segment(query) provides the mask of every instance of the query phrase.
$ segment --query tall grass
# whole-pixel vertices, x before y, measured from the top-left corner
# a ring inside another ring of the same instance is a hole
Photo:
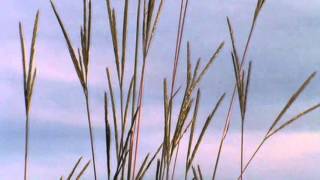
[[[90,142],[92,158],[93,163],[94,175],[94,179],[96,180],[97,178],[94,143],[92,125],[91,121],[89,96],[88,81],[88,77],[90,57],[91,40],[92,18],[92,4],[91,0],[83,0],[83,23],[80,29],[81,48],[77,48],[77,53],[75,50],[67,32],[64,26],[61,18],[57,10],[53,1],[51,0],[51,6],[57,19],[63,34],[66,41],[70,56],[77,74],[79,80],[81,84],[85,99],[86,110],[88,123]]]
[[[107,67],[107,75],[110,99],[111,101],[114,127],[117,164],[123,164],[120,168],[121,174],[121,178],[133,179],[142,175],[141,171],[136,174],[138,154],[139,150],[140,128],[142,108],[143,106],[144,82],[149,50],[156,31],[163,5],[163,0],[158,3],[154,0],[143,1],[139,0],[136,6],[137,10],[136,15],[136,27],[135,48],[133,74],[131,76],[130,84],[125,97],[123,84],[125,79],[127,46],[128,22],[129,0],[124,1],[122,27],[122,35],[117,32],[117,12],[113,7],[110,0],[106,0],[106,7],[114,52],[114,56],[116,68],[117,78],[119,86],[120,116],[120,120],[117,116],[116,98],[114,95],[113,88],[111,81],[112,75]],[[127,122],[130,102],[131,104],[131,120],[132,128],[127,132]],[[142,66],[140,74],[140,78],[138,73],[139,53],[142,52]],[[124,146],[125,137],[130,140],[128,146]],[[128,154],[125,159],[121,159],[121,155],[125,152]],[[120,35],[122,40],[121,47],[119,44],[118,40]],[[148,157],[141,166],[140,169],[146,165]],[[107,145],[110,141],[110,138],[107,138]],[[142,42],[142,46],[140,49],[139,42]],[[117,127],[120,121],[120,129]],[[107,176],[110,177],[110,170]],[[109,151],[107,151],[107,156],[109,156]],[[126,166],[127,167],[126,176],[125,174]],[[110,164],[109,159],[108,157],[108,164]],[[141,18],[141,10],[143,11]]]
[[[34,63],[34,59],[36,50],[36,45],[38,29],[39,15],[39,11],[38,11],[35,18],[32,38],[30,50],[29,63],[27,63],[27,56],[25,46],[25,41],[23,29],[21,21],[19,24],[19,30],[21,49],[22,56],[23,78],[24,95],[25,107],[26,118],[25,129],[25,145],[24,166],[24,180],[28,180],[28,169],[29,147],[29,142],[30,120],[30,116],[31,104],[35,82],[37,74],[37,70]]]
[[[232,47],[231,55],[234,68],[234,72],[236,81],[233,93],[231,102],[230,107],[232,107],[234,101],[233,100],[234,97],[237,89],[239,101],[240,110],[241,118],[241,140],[240,145],[241,143],[240,154],[240,179],[242,179],[243,162],[244,146],[244,131],[245,117],[247,106],[248,91],[249,87],[251,71],[251,67],[252,63],[251,62],[249,63],[248,74],[247,78],[243,77],[245,76],[245,70],[243,70],[243,65],[245,64],[246,58],[247,53],[249,48],[250,42],[255,26],[257,20],[265,1],[263,0],[258,0],[257,3],[254,14],[251,27],[250,32],[247,39],[245,48],[243,52],[242,58],[240,59],[237,49],[233,30],[231,23],[228,17],[227,16],[227,21]]]
[[[148,171],[154,167],[154,178],[158,180],[169,179],[175,179],[178,157],[182,155],[181,150],[181,142],[185,138],[187,142],[187,152],[184,158],[184,179],[193,178],[191,179],[201,180],[205,178],[200,164],[195,164],[197,156],[203,140],[218,111],[223,106],[223,102],[226,98],[226,93],[222,94],[217,100],[201,126],[198,135],[196,130],[200,122],[198,115],[201,107],[201,92],[200,85],[202,80],[218,58],[224,47],[224,42],[219,43],[212,53],[211,57],[202,65],[202,58],[197,58],[194,65],[191,42],[186,42],[186,71],[184,75],[185,81],[181,86],[177,87],[177,78],[184,39],[185,25],[188,16],[189,0],[180,0],[179,18],[177,17],[177,30],[173,60],[171,78],[163,78],[163,136],[154,152],[144,155],[142,163],[138,162],[139,156],[143,156],[139,149],[140,143],[140,132],[143,126],[142,120],[145,76],[146,78],[149,60],[148,55],[161,17],[161,13],[164,6],[164,0],[137,0],[137,3],[132,5],[129,0],[123,0],[123,18],[119,20],[117,11],[113,6],[111,0],[106,0],[106,9],[111,36],[111,41],[113,48],[115,72],[106,67],[106,80],[108,88],[104,95],[105,127],[105,150],[107,168],[103,171],[108,179],[144,179]],[[253,62],[247,62],[247,55],[249,51],[252,37],[260,14],[265,4],[265,0],[257,0],[248,36],[245,42],[244,51],[239,51],[232,23],[229,17],[226,22],[229,31],[231,46],[231,57],[235,81],[227,108],[227,112],[221,137],[212,172],[212,180],[216,179],[221,155],[223,151],[224,143],[230,129],[234,105],[238,101],[240,112],[240,168],[239,179],[244,179],[244,174],[256,155],[264,144],[273,136],[307,114],[319,108],[320,104],[314,105],[300,112],[283,123],[281,121],[286,112],[294,103],[314,78],[316,73],[312,73],[293,94],[284,107],[276,117],[258,146],[253,152],[248,161],[244,160],[245,144],[244,140],[245,132],[246,116],[248,112],[248,103],[250,95],[250,83],[252,75]],[[97,174],[93,131],[90,112],[90,103],[88,83],[92,28],[92,0],[83,0],[83,23],[80,29],[80,37],[81,41],[80,48],[75,49],[61,18],[53,1],[50,2],[65,39],[69,53],[84,94],[88,124],[94,179],[98,179]],[[29,63],[27,64],[23,32],[21,22],[19,25],[22,54],[25,103],[26,111],[25,160],[24,179],[27,179],[29,130],[29,116],[31,101],[37,69],[33,66],[38,25],[39,11],[36,16],[31,46]],[[133,67],[128,67],[128,32],[128,28],[135,29],[135,33]],[[80,179],[88,167],[91,161],[87,162],[75,177],[75,173],[82,160],[81,156],[67,176],[68,180],[73,178]],[[136,10],[134,17],[129,15],[129,10],[132,6]],[[130,21],[135,21],[134,27],[129,27]],[[132,74],[126,73],[129,68],[134,70]],[[118,23],[122,24],[122,30],[118,30]],[[116,84],[112,83],[114,78],[118,80]],[[177,114],[174,113],[174,108],[178,108]]]

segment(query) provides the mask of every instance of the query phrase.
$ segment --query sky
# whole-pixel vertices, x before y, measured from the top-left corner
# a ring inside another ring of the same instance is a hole
[[[22,74],[20,48],[18,32],[18,22],[22,20],[25,30],[28,44],[30,44],[32,25],[36,11],[40,9],[40,18],[39,37],[37,46],[36,63],[39,71],[33,98],[31,114],[30,159],[30,180],[56,179],[62,175],[68,174],[76,160],[82,155],[86,161],[91,158],[83,94],[71,61],[60,29],[50,6],[49,0],[2,0],[0,14],[1,31],[0,38],[0,179],[23,179],[24,116]],[[245,160],[249,157],[278,113],[291,95],[312,72],[320,70],[320,21],[320,1],[316,0],[301,1],[295,0],[268,0],[259,18],[248,55],[248,59],[253,61],[253,68],[245,132]],[[201,108],[199,117],[202,122],[221,94],[227,92],[226,99],[230,99],[234,81],[230,53],[231,49],[226,20],[226,16],[230,17],[233,24],[239,49],[243,49],[256,3],[256,0],[190,0],[182,46],[180,66],[178,70],[178,84],[183,84],[185,72],[186,42],[191,41],[193,64],[200,56],[206,63],[220,42],[225,41],[226,45],[221,54],[200,85],[202,92]],[[278,180],[287,179],[320,179],[320,173],[317,167],[320,161],[320,110],[306,116],[270,140],[263,148],[246,173],[246,179]],[[174,46],[177,28],[179,1],[166,0],[156,36],[151,47],[146,78],[141,143],[142,154],[155,151],[158,146],[154,142],[161,139],[163,114],[162,95],[162,78],[170,78],[174,55]],[[106,164],[105,160],[103,94],[107,87],[105,68],[110,67],[111,73],[115,73],[113,53],[104,0],[93,0],[93,27],[92,56],[89,75],[89,84],[99,177],[104,178]],[[217,178],[222,179],[235,179],[239,174],[240,119],[236,114],[232,120],[231,129],[226,141]],[[214,162],[226,112],[227,106],[226,100],[212,123],[196,158],[196,162],[202,165],[206,177],[211,177]],[[82,8],[80,1],[72,0],[55,0],[57,7],[74,42],[78,43],[78,29],[81,23],[80,17]],[[284,118],[284,120],[320,101],[320,78],[317,76]],[[132,0],[129,13],[128,66],[133,65],[134,21],[136,0]],[[122,1],[113,1],[117,11],[122,12]],[[91,167],[83,179],[89,179],[93,176]],[[178,163],[178,169],[184,166]],[[235,114],[239,113],[236,106]],[[133,70],[128,68],[128,74]],[[183,176],[178,172],[177,177]],[[152,177],[149,173],[148,179]]]

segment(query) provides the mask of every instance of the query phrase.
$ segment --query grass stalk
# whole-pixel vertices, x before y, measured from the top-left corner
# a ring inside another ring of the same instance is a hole
[[[215,180],[218,167],[220,158],[222,151],[225,139],[226,139],[230,126],[231,122],[232,109],[234,101],[234,97],[236,93],[236,88],[234,88],[231,98],[227,113],[227,115],[225,121],[224,127],[222,135],[220,142],[218,151],[215,163],[214,170],[212,178],[212,180]]]
[[[30,48],[30,55],[28,65],[27,63],[24,34],[22,24],[20,21],[19,26],[19,31],[21,50],[22,57],[23,79],[24,96],[25,106],[25,114],[26,118],[25,127],[25,136],[24,157],[24,180],[28,180],[28,169],[29,165],[28,161],[29,157],[29,142],[30,120],[30,113],[32,97],[35,83],[35,81],[37,74],[37,70],[35,66],[34,68],[34,60],[38,30],[39,22],[39,11],[37,11],[34,22],[32,40]]]
[[[94,144],[94,140],[92,127],[91,120],[90,110],[89,99],[88,90],[86,94],[85,92],[86,109],[87,113],[88,124],[89,128],[90,144],[91,148],[91,153],[93,162],[94,176],[95,180],[97,179],[96,166],[95,155],[94,151],[95,153]]]
[[[238,61],[238,65],[237,66],[238,72],[242,72],[242,67],[246,60],[246,57],[249,47],[253,33],[258,17],[263,6],[265,1],[263,0],[257,0],[257,4],[253,18],[252,23],[245,47],[240,64],[239,61],[239,57],[237,51],[235,40],[233,33],[233,30],[229,18],[227,18],[227,21],[229,29],[230,39],[231,37],[232,49],[233,59]],[[241,135],[240,160],[240,172],[242,172],[243,168],[243,152],[244,122],[244,116],[245,112],[244,110],[246,107],[242,104],[240,107],[242,116],[241,125]],[[237,88],[238,90],[238,95],[241,90],[239,82],[237,82],[234,88],[233,93]],[[230,106],[232,110],[234,96],[232,96],[232,99],[230,105]],[[243,95],[239,95],[239,101],[243,103],[245,102],[246,101],[241,100],[242,96]],[[240,79],[244,79],[240,76],[237,81]],[[242,179],[242,175],[241,174],[240,179]]]
[[[300,95],[310,83],[313,79],[315,77],[316,73],[314,72],[306,79],[298,89],[290,98],[287,103],[284,107],[280,112],[273,122],[262,140],[255,150],[253,154],[250,157],[248,161],[245,165],[241,173],[242,175],[246,171],[248,167],[263,145],[273,136],[279,132],[279,131],[284,129],[290,125],[294,122],[300,119],[304,116],[319,108],[320,108],[320,104],[318,104],[314,105],[307,109],[299,113],[277,127],[276,127],[279,123],[285,113],[291,106]],[[240,176],[238,179],[240,179],[241,175]]]
[[[138,65],[139,49],[140,31],[140,24],[141,4],[141,0],[138,0],[137,8],[136,25],[135,47],[134,62],[133,84],[132,95],[132,108],[131,113],[132,111],[132,117],[136,107],[136,91],[138,82],[137,81]],[[133,149],[132,151],[133,143],[133,137],[130,142],[129,162],[128,170],[127,174],[128,174],[127,178],[130,179],[131,171],[131,167],[133,156]]]
[[[91,32],[92,24],[91,26],[92,12],[92,5],[91,0],[83,0],[83,23],[81,28],[80,28],[81,50],[78,50],[78,58],[75,52],[71,41],[67,32],[65,28],[62,20],[57,10],[55,5],[52,0],[51,1],[51,6],[58,22],[64,36],[69,52],[72,61],[82,87],[83,92],[85,97],[86,111],[88,123],[89,135],[90,140],[91,154],[93,162],[94,178],[95,180],[97,179],[96,164],[95,159],[94,144],[94,140],[91,120],[90,109],[89,97],[88,82],[88,73],[90,56],[91,38]]]
[[[143,61],[142,68],[140,76],[140,83],[138,97],[138,116],[136,128],[134,128],[134,132],[136,132],[136,136],[135,138],[133,137],[134,146],[134,150],[133,165],[132,178],[136,177],[135,176],[136,165],[138,156],[138,150],[140,135],[140,130],[141,116],[143,104],[142,105],[144,90],[144,82],[146,67],[147,58],[150,46],[154,36],[155,30],[158,24],[163,5],[164,0],[160,0],[160,2],[156,13],[156,17],[153,21],[152,15],[153,17],[154,11],[154,6],[155,0],[149,0],[148,7],[147,6],[145,2],[144,5],[144,9],[146,10],[143,17],[143,49]]]

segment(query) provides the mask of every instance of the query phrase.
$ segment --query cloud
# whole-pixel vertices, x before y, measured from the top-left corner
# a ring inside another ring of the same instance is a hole
[[[306,178],[315,179],[320,176],[315,170],[317,166],[315,165],[319,160],[316,156],[320,148],[320,144],[315,141],[319,137],[319,133],[314,133],[302,132],[300,133],[289,133],[279,134],[264,145],[246,172],[245,177],[249,179],[285,179],[283,178],[297,179]],[[232,133],[228,135],[222,152],[217,177],[219,179],[235,179],[239,174],[239,167],[240,161],[239,157],[240,137],[240,133]],[[209,133],[201,145],[195,160],[195,165],[199,163],[206,178],[207,179],[212,176],[215,159],[218,146],[218,141],[220,137],[220,133]],[[245,139],[245,160],[248,159],[251,154],[258,144],[263,134],[259,133],[251,132],[246,134]],[[184,155],[180,155],[179,160],[178,169],[184,168]],[[185,142],[180,149],[181,154],[186,154],[187,146]],[[182,176],[184,171],[177,171],[177,177]]]
[[[320,145],[318,140],[320,137],[319,133],[300,132],[298,133],[282,133],[271,139],[265,144],[252,163],[246,172],[245,176],[250,179],[282,179],[286,178],[295,179],[318,179],[320,175],[316,170],[319,160],[318,153],[320,149]],[[45,148],[46,143],[36,144],[39,150],[31,149],[30,164],[30,175],[35,178],[41,179],[45,177],[50,180],[68,173],[79,156],[83,156],[86,161],[90,155],[88,141],[75,143],[77,133],[71,133],[53,141],[48,145],[53,148]],[[231,133],[228,136],[224,146],[218,171],[217,178],[222,179],[235,179],[239,174],[239,143],[240,133]],[[195,158],[195,164],[200,164],[205,177],[210,178],[212,174],[212,171],[216,155],[220,133],[208,133],[205,137],[199,149],[199,152]],[[18,156],[13,153],[9,153],[5,151],[1,153],[1,158],[5,163],[1,164],[1,168],[0,177],[8,179],[18,178],[22,165],[23,156]],[[98,170],[100,178],[104,176],[105,156],[103,134],[98,134],[96,141],[96,154],[98,158]],[[247,160],[261,139],[262,133],[251,132],[246,134],[245,139],[245,158]],[[144,147],[139,157],[141,162],[144,156],[148,152],[154,152],[157,146],[154,142],[160,140],[160,136],[154,135],[143,138],[141,143]],[[176,177],[182,177],[187,143],[184,141],[180,147],[181,154],[176,168],[183,170],[177,172]],[[93,176],[89,170],[85,177]],[[46,153],[41,153],[37,151],[46,149]],[[39,143],[46,140],[38,138]],[[149,172],[146,177],[152,177]],[[155,169],[153,165],[151,171]]]

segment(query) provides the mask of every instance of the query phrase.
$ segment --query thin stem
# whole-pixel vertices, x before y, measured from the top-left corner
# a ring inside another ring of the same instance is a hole
[[[88,90],[83,91],[85,92],[85,96],[86,106],[87,115],[89,130],[90,139],[91,149],[92,159],[93,161],[94,175],[95,180],[97,180],[96,165],[95,160],[94,145],[93,138],[93,134],[91,120],[90,110],[89,103]]]
[[[136,164],[138,153],[138,147],[140,136],[140,128],[141,114],[143,102],[142,104],[144,88],[144,79],[145,73],[146,61],[146,57],[145,55],[143,62],[142,71],[141,75],[140,86],[138,98],[138,107],[139,105],[138,112],[138,117],[137,125],[136,138],[134,154],[133,169],[133,174],[132,178],[136,177],[135,176],[135,170]]]
[[[244,139],[243,141],[244,135],[244,118],[241,122],[241,155],[240,166],[241,170],[240,168],[241,177],[240,175],[240,180],[242,180],[242,176],[243,164],[243,143]]]
[[[241,179],[241,175],[243,175],[243,174],[250,164],[254,158],[261,148],[262,146],[268,138],[264,138],[263,140],[258,146],[251,157],[250,158],[249,160],[245,165],[242,170],[240,177],[237,179]]]
[[[156,17],[154,21],[153,25],[151,28],[150,26],[152,21],[152,16],[154,9],[154,0],[150,0],[148,4],[148,9],[146,6],[146,0],[144,1],[144,5],[143,28],[142,26],[143,32],[142,42],[143,50],[143,62],[140,81],[140,85],[138,99],[138,105],[139,107],[138,112],[136,139],[132,138],[132,142],[135,142],[135,148],[133,166],[133,171],[132,178],[136,177],[135,176],[135,170],[138,152],[138,148],[140,136],[140,129],[141,113],[143,106],[142,106],[144,87],[144,80],[146,65],[147,58],[153,34],[158,23],[163,4],[163,0],[161,0],[159,6]],[[150,27],[152,30],[151,32],[152,32],[151,36],[149,36],[150,31]],[[136,129],[134,129],[134,133],[135,131]]]
[[[218,167],[219,162],[221,153],[225,138],[226,138],[230,125],[232,111],[234,102],[234,98],[236,93],[236,86],[235,84],[233,91],[227,115],[225,122],[224,130],[222,134],[222,138],[221,139],[217,156],[215,164],[214,171],[213,175],[212,180],[215,180],[216,174]]]
[[[138,0],[137,9],[136,28],[136,34],[135,45],[135,49],[134,68],[133,80],[132,99],[132,118],[133,116],[135,111],[136,105],[136,96],[137,78],[137,68],[138,64],[139,48],[140,29],[140,16],[141,0]],[[130,148],[129,153],[128,172],[128,177],[127,175],[128,180],[129,180],[131,172],[132,156],[132,148]],[[130,146],[131,147],[132,147],[133,141],[131,141]]]
[[[29,112],[26,112],[26,117],[25,132],[25,154],[24,159],[25,157],[24,162],[24,180],[27,180],[28,178],[28,157],[29,151],[28,153],[29,145],[29,126],[30,128],[29,119]]]
[[[172,176],[171,175],[171,180],[175,179],[174,178],[176,167],[177,160],[179,152],[180,142],[177,147],[177,149],[174,162]],[[168,176],[167,177],[168,179]]]

